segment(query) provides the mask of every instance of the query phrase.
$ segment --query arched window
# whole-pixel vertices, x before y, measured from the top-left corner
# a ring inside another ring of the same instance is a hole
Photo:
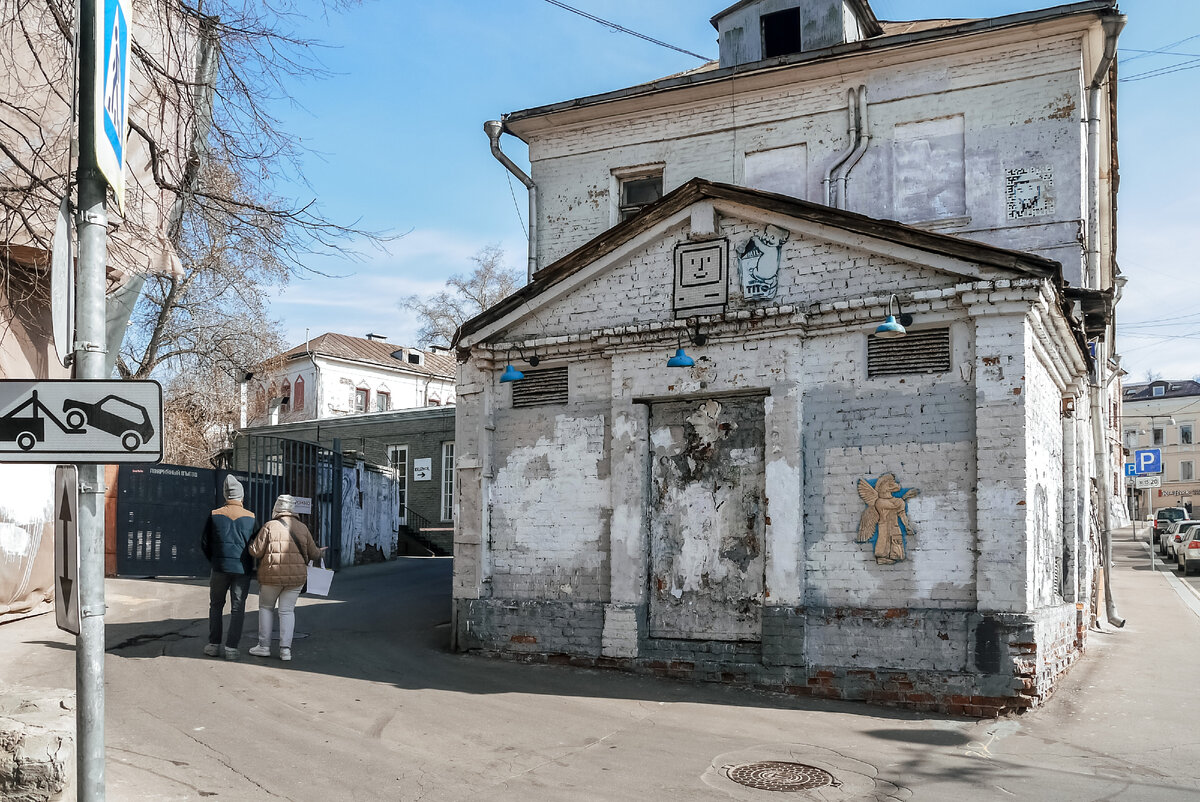
[[[291,385],[288,379],[285,378],[282,385],[281,394],[283,401],[280,408],[282,413],[286,413],[290,411],[291,395]]]
[[[304,395],[305,383],[302,375],[297,377],[292,389],[292,409],[299,412],[303,412],[305,405],[305,399]]]

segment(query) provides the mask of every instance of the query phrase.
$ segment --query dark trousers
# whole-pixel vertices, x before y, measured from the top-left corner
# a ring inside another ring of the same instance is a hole
[[[213,570],[210,577],[209,644],[220,644],[222,640],[223,611],[227,595],[231,600],[230,622],[225,645],[231,648],[237,648],[242,633],[246,601],[252,577],[252,574],[236,574]]]

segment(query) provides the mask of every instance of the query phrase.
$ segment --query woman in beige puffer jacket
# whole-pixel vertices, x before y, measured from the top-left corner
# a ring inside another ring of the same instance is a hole
[[[308,560],[320,560],[327,547],[318,547],[305,524],[296,517],[294,512],[295,502],[291,495],[280,495],[275,503],[272,520],[261,528],[249,546],[249,553],[259,559],[258,578],[260,586],[259,609],[258,644],[248,650],[252,656],[270,657],[270,644],[273,628],[274,610],[278,602],[280,645],[279,655],[281,660],[290,661],[295,620],[294,609],[302,587],[306,582]]]

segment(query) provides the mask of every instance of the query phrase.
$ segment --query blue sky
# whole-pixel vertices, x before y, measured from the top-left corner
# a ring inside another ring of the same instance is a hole
[[[333,76],[293,87],[297,104],[280,112],[312,152],[304,165],[309,187],[293,190],[298,199],[316,198],[331,218],[404,235],[381,249],[366,247],[354,263],[314,255],[313,268],[343,277],[296,279],[272,305],[290,342],[301,343],[306,332],[379,333],[400,344],[415,343],[416,326],[396,304],[405,294],[436,292],[450,274],[470,270],[470,256],[489,243],[503,246],[513,267],[524,269],[523,188],[491,157],[481,123],[507,112],[632,85],[696,66],[700,60],[614,31],[539,0],[440,0],[431,3],[396,0],[365,0],[360,7],[330,18],[318,15],[297,32],[330,45],[318,54]],[[1119,345],[1130,380],[1143,380],[1150,371],[1170,379],[1200,375],[1200,295],[1195,275],[1195,216],[1200,207],[1200,171],[1194,151],[1198,68],[1124,83],[1119,86],[1119,139],[1120,171],[1118,261],[1130,281],[1118,310]],[[1120,9],[1129,16],[1119,55],[1122,78],[1200,58],[1200,3],[1124,0]],[[707,20],[733,0],[570,0],[571,5],[688,50],[716,57],[715,32]],[[1023,0],[871,0],[880,19],[995,16],[1051,5]],[[504,148],[524,166],[524,146],[513,137],[504,137]],[[1171,49],[1180,55],[1144,54],[1192,36],[1198,37]]]

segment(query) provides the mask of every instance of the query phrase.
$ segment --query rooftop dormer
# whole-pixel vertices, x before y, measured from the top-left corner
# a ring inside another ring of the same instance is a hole
[[[879,35],[882,29],[867,0],[742,0],[716,15],[711,21],[719,34],[720,67],[725,68],[820,49]]]

